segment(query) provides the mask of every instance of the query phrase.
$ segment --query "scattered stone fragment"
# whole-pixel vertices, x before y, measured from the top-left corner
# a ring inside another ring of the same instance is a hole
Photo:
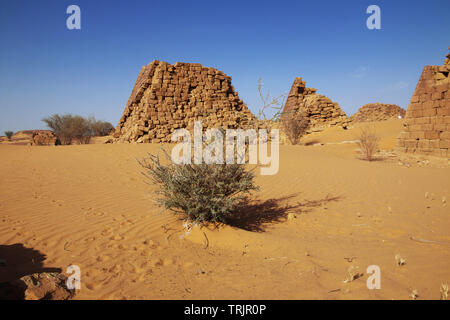
[[[288,220],[291,221],[295,219],[296,219],[296,215],[293,213],[289,213],[287,217]]]
[[[36,273],[25,276],[17,280],[0,284],[0,300],[6,299],[9,300],[65,300],[72,299],[75,294],[75,290],[69,290],[66,285],[67,278],[65,275],[58,273]]]
[[[350,263],[355,259],[357,258],[355,257],[344,257],[345,260],[348,260],[346,261]]]
[[[415,289],[409,294],[411,295],[409,295],[412,300],[416,300],[419,296],[418,291],[419,290]]]
[[[353,281],[363,276],[363,274],[359,272],[359,266],[351,265],[348,269],[348,276],[344,281],[344,283],[348,283]]]
[[[403,258],[398,254],[395,255],[395,260],[398,266],[402,266],[406,264],[406,260]]]
[[[442,283],[440,287],[440,293],[441,295],[440,299],[443,300],[447,300],[449,295],[449,285],[445,283]]]

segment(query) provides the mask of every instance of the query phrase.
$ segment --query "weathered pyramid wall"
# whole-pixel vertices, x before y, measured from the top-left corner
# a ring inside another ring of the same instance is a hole
[[[254,120],[254,117],[235,91],[231,83],[231,78],[221,71],[212,68],[208,68],[196,63],[182,63],[178,62],[172,65],[168,63],[155,60],[146,66],[142,67],[124,111],[114,134],[115,141],[124,142],[169,142],[173,131],[179,128],[186,128],[191,131],[195,121],[202,120],[203,128],[240,128],[245,129],[250,121]]]
[[[422,73],[410,102],[405,119],[404,129],[398,137],[396,151],[425,154],[443,157],[450,157],[450,82],[449,78],[450,64],[450,54],[448,54],[443,66],[426,66]]]
[[[339,125],[345,127],[349,121],[348,117],[338,104],[327,97],[316,93],[316,89],[312,88],[306,88],[306,83],[298,76],[294,81],[286,101],[281,118],[281,121],[296,112],[303,112],[306,117],[308,118],[310,125],[309,131],[319,131],[331,126]]]

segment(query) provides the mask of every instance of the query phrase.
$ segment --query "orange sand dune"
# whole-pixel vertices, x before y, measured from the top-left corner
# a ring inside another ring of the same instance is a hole
[[[10,248],[0,281],[8,280],[16,272],[30,272],[47,268],[61,268],[64,272],[69,264],[80,265],[82,286],[76,299],[408,299],[412,290],[417,289],[420,299],[439,299],[440,283],[450,283],[450,211],[447,203],[450,199],[450,167],[447,159],[411,157],[406,167],[405,159],[395,158],[371,162],[359,160],[356,143],[338,143],[357,139],[358,127],[348,130],[334,128],[305,137],[306,146],[280,145],[280,170],[276,176],[257,176],[257,183],[261,188],[241,218],[234,221],[234,225],[216,228],[195,227],[187,233],[182,220],[169,212],[164,212],[153,203],[152,188],[144,183],[136,159],[158,151],[160,145],[144,144],[104,144],[46,147],[0,145],[0,246]],[[375,124],[382,136],[381,147],[387,150],[392,148],[402,125],[402,120],[391,120]],[[366,267],[377,264],[381,269],[381,290],[368,290],[366,286]],[[351,265],[358,266],[363,276],[349,283],[344,283]],[[400,254],[406,261],[405,265],[397,266],[394,256]],[[11,261],[20,261],[15,271],[10,268]]]

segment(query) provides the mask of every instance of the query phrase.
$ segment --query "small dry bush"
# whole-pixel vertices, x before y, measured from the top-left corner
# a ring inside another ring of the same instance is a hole
[[[296,112],[294,113],[288,114],[283,117],[281,121],[282,128],[289,140],[290,140],[291,144],[296,145],[299,141],[301,137],[305,134],[309,126],[309,122],[302,112]]]
[[[359,136],[359,140],[358,144],[364,160],[372,161],[375,160],[375,155],[378,149],[380,138],[377,133],[374,127],[367,126],[362,128]]]
[[[157,192],[158,196],[157,202],[165,208],[184,215],[191,222],[219,222],[226,223],[228,218],[246,199],[251,192],[259,189],[254,183],[254,177],[253,170],[246,170],[245,165],[233,164],[173,164],[166,150],[163,151],[168,164],[161,163],[159,156],[150,154],[148,158],[142,159],[139,163],[146,171],[141,173],[148,179],[149,184],[156,184],[159,188]]]

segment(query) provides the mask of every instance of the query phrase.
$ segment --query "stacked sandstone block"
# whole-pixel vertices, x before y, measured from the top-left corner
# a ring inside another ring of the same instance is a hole
[[[404,118],[406,111],[402,108],[397,105],[393,104],[371,103],[372,104],[367,104],[361,107],[355,114],[350,117],[350,120],[354,122],[365,122],[382,121],[394,118]]]
[[[297,112],[302,112],[309,121],[309,131],[319,131],[331,126],[339,126],[346,127],[350,121],[347,116],[337,103],[332,101],[327,97],[316,93],[316,89],[306,87],[306,83],[298,76],[294,81],[290,91],[281,117],[281,121],[288,118]]]
[[[168,63],[155,60],[146,66],[142,67],[136,82],[114,135],[116,142],[150,142],[155,143],[171,141],[171,134],[175,129],[184,128],[192,131],[195,121],[202,121],[203,128],[247,128],[251,122],[256,120],[235,91],[231,83],[231,78],[221,71],[212,68],[208,68],[196,63],[182,63],[178,62],[172,65]]]
[[[396,151],[416,153],[445,157],[450,157],[450,82],[449,78],[450,66],[450,54],[448,54],[443,66],[426,66],[423,71],[410,102],[406,115],[404,129],[398,137]]]

